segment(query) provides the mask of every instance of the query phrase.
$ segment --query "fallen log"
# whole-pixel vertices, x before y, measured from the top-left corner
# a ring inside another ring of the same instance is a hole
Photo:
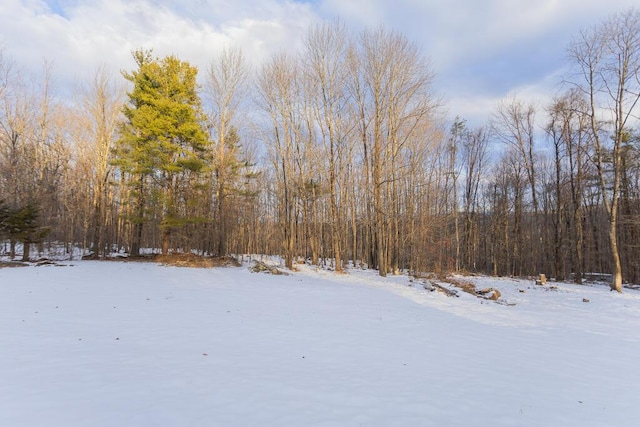
[[[250,271],[256,273],[261,273],[263,272],[275,275],[287,275],[289,274],[285,272],[280,270],[275,267],[270,266],[265,263],[261,261],[256,261],[254,265],[255,266],[250,267]]]
[[[438,284],[433,281],[429,281],[424,283],[424,288],[430,291],[436,291],[444,294],[449,297],[459,297],[458,292],[444,287]]]
[[[477,290],[477,296],[489,300],[497,301],[500,298],[501,294],[497,289],[493,288],[485,288],[487,289]]]

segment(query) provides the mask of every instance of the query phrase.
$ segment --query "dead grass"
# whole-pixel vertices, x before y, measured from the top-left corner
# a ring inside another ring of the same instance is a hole
[[[155,261],[162,264],[167,265],[180,267],[203,268],[228,267],[239,267],[240,265],[238,261],[231,257],[207,257],[190,254],[170,254],[166,255],[157,255]]]
[[[217,257],[201,256],[193,254],[177,253],[173,253],[168,255],[154,254],[124,257],[108,258],[110,260],[124,262],[152,262],[170,266],[197,268],[235,267],[239,267],[240,263],[233,257]]]
[[[17,261],[0,261],[0,268],[4,268],[23,267],[27,266],[30,264]]]
[[[446,277],[439,280],[451,284],[456,287],[459,288],[465,292],[473,295],[477,295],[475,286],[473,283],[458,279],[450,277]]]
[[[498,289],[493,288],[489,288],[478,290],[473,283],[455,278],[447,277],[441,280],[447,283],[449,283],[465,292],[480,298],[497,301],[501,295]]]

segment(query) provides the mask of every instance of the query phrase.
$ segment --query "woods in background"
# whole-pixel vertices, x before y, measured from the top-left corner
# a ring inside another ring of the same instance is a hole
[[[548,106],[537,106],[515,96],[496,105],[489,124],[470,128],[462,118],[448,123],[440,100],[434,94],[434,73],[421,49],[398,32],[378,28],[355,35],[340,22],[322,23],[309,30],[300,53],[277,53],[252,72],[240,50],[226,49],[201,76],[196,68],[174,56],[156,58],[151,51],[133,51],[137,68],[117,76],[100,66],[90,82],[79,84],[72,103],[52,96],[52,69],[47,63],[35,84],[8,58],[0,57],[0,232],[14,257],[16,244],[63,244],[68,251],[79,246],[98,259],[120,250],[137,256],[142,248],[216,255],[258,253],[282,255],[289,269],[300,258],[331,265],[338,272],[350,265],[377,269],[381,274],[462,271],[521,276],[540,273],[580,282],[586,272],[607,272],[613,275],[612,289],[621,290],[622,279],[640,283],[640,126],[640,13],[629,9],[577,34],[569,46],[567,82]]]

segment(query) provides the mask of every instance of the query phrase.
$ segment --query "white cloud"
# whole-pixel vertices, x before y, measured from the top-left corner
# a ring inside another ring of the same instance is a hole
[[[175,54],[204,70],[225,45],[241,46],[247,58],[256,66],[274,51],[298,49],[308,27],[322,17],[328,19],[339,17],[355,30],[381,24],[401,32],[422,47],[438,76],[435,89],[448,99],[452,114],[468,114],[467,118],[475,120],[487,115],[488,104],[514,91],[530,94],[552,90],[549,81],[563,65],[564,47],[579,28],[595,23],[611,12],[631,7],[638,0],[482,0],[451,0],[444,2],[417,0],[320,0],[314,1],[270,0],[72,0],[2,0],[0,7],[0,43],[18,65],[34,73],[39,70],[44,59],[53,61],[57,81],[63,86],[69,86],[75,77],[87,78],[99,64],[106,63],[115,71],[134,67],[130,52],[140,47],[153,48],[157,55]]]
[[[519,43],[552,33],[559,34],[571,34],[579,28],[595,22],[613,11],[625,9],[637,4],[637,0],[610,0],[606,2],[599,0],[451,0],[444,2],[417,0],[321,0],[319,8],[325,16],[340,15],[347,21],[360,25],[376,25],[381,23],[401,31],[413,40],[425,46],[425,50],[438,63],[445,65],[463,62],[470,56],[477,58]],[[557,40],[561,45],[567,40]]]
[[[309,24],[316,18],[309,6],[287,1],[274,0],[233,2],[216,0],[201,0],[188,7],[175,0],[160,1],[144,0],[109,0],[61,2],[54,9],[42,1],[28,0],[6,0],[0,8],[0,26],[4,31],[0,39],[7,54],[15,59],[16,63],[28,70],[38,70],[45,59],[53,62],[58,81],[69,86],[75,77],[86,77],[99,65],[105,62],[115,69],[131,69],[134,65],[130,53],[137,48],[153,48],[157,55],[175,54],[204,70],[225,46],[232,45],[241,47],[250,61],[259,62],[273,51],[295,47]]]

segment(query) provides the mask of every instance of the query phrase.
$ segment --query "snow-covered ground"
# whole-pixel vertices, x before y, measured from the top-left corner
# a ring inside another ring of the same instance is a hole
[[[501,304],[462,294],[458,299],[425,290],[420,282],[404,277],[379,278],[373,271],[352,270],[344,276],[307,267],[286,277],[251,272],[246,268],[190,269],[142,263],[76,261],[66,265],[0,269],[0,426],[538,426],[637,426],[640,419],[640,291],[628,290],[624,294],[611,293],[606,286],[581,286],[553,283],[545,287],[511,279],[471,278],[480,287],[496,287],[502,294]]]

